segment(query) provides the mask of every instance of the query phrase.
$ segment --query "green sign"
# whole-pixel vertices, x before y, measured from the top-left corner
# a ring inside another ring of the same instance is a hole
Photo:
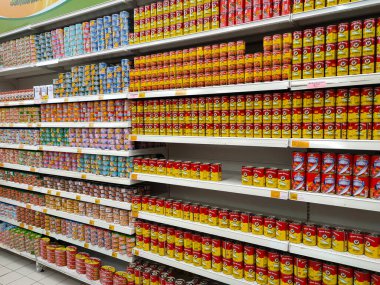
[[[96,5],[101,3],[108,2],[107,0],[0,0],[0,34],[32,24],[58,17],[82,9]]]

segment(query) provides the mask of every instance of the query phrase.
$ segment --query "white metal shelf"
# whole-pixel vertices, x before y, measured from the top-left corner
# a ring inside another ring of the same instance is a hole
[[[37,100],[20,100],[18,101],[14,101],[0,102],[0,107],[17,106],[35,105],[39,104]]]
[[[378,84],[380,81],[380,73],[375,73],[371,74],[364,74],[356,75],[340,76],[319,78],[309,79],[293,80],[290,82],[290,86],[291,90],[303,90],[323,88],[331,88],[362,85],[367,85]],[[364,1],[357,3],[362,3],[366,1]]]
[[[0,167],[25,171],[30,172],[36,172],[40,174],[47,174],[51,175],[58,176],[88,180],[117,184],[126,185],[131,185],[139,183],[135,181],[131,181],[131,179],[127,178],[115,177],[99,175],[72,171],[60,170],[61,169],[39,168],[22,165],[6,163],[0,163]]]
[[[380,259],[374,259],[367,257],[363,255],[354,255],[347,252],[338,252],[331,249],[322,249],[315,246],[306,246],[302,244],[295,244],[289,243],[289,252],[292,253],[314,258],[346,265],[360,268],[377,272],[380,272]]]
[[[0,148],[11,149],[28,150],[38,150],[38,146],[33,145],[21,144],[16,144],[4,143],[0,143]]]
[[[196,144],[216,145],[239,146],[266,147],[287,148],[289,143],[287,139],[280,139],[252,138],[228,137],[212,137],[190,136],[171,136],[149,135],[135,135],[133,134],[128,137],[130,141],[152,142],[171,143]]]
[[[30,209],[39,212],[58,217],[62,218],[67,219],[85,224],[94,226],[130,235],[134,234],[135,230],[134,228],[123,226],[117,224],[109,223],[105,221],[91,218],[84,216],[77,215],[75,214],[62,211],[54,210],[52,209],[25,203],[13,200],[0,197],[0,202],[2,202],[24,208]]]
[[[218,191],[241,194],[281,199],[286,200],[288,199],[288,191],[281,190],[263,187],[263,188],[251,186],[241,185],[241,178],[238,173],[223,172],[223,180],[218,182],[214,181],[209,181],[190,179],[167,176],[156,175],[141,173],[131,173],[131,180],[138,181],[143,181],[161,183],[170,185],[174,185],[204,189]]]
[[[40,100],[40,104],[58,104],[63,103],[78,102],[99,101],[108,100],[127,99],[127,93],[115,93],[113,94],[101,94],[97,95],[81,96],[66,97],[58,98],[53,98],[44,100]]]
[[[53,189],[25,184],[7,181],[5,180],[0,180],[0,185],[14,188],[19,189],[27,190],[44,194],[61,197],[96,204],[127,210],[131,210],[131,203],[126,202],[122,202],[109,199],[101,198],[97,198],[92,196],[70,192]]]
[[[289,194],[290,201],[291,200],[319,204],[332,206],[343,207],[353,209],[358,209],[377,212],[380,212],[380,200],[365,198],[349,197],[332,194],[316,193],[309,192],[303,191],[299,191],[291,190]]]
[[[127,128],[131,127],[131,122],[129,121],[125,121],[123,122],[45,122],[37,123],[37,127],[46,128]]]
[[[231,230],[190,221],[180,219],[171,217],[144,212],[138,212],[138,218],[154,222],[161,223],[173,226],[187,229],[213,235],[257,245],[271,248],[284,251],[287,251],[289,246],[289,241],[281,241],[263,236],[258,235],[254,235],[251,233],[247,233],[240,231],[235,231]]]
[[[90,243],[86,243],[85,241],[74,240],[63,235],[54,233],[37,227],[18,222],[18,221],[4,217],[0,217],[0,220],[7,223],[12,224],[21,228],[24,228],[31,231],[54,238],[58,240],[63,241],[75,245],[103,254],[109,256],[128,262],[133,262],[133,257],[129,257],[124,255],[119,254],[116,252],[95,246]]]
[[[327,149],[331,149],[354,150],[367,150],[380,151],[380,140],[345,140],[331,139],[333,140],[327,139],[289,139],[289,146],[292,148],[304,148]]]
[[[291,82],[287,81],[277,81],[257,83],[253,83],[230,85],[213,86],[207,87],[193,88],[181,89],[161,90],[157,91],[135,92],[130,92],[128,96],[129,99],[158,98],[164,97],[185,96],[196,96],[209,95],[226,94],[246,92],[273,91],[272,90],[288,90]]]
[[[29,259],[34,261],[36,260],[36,256],[29,253],[28,252],[20,251],[17,250],[9,247],[5,245],[0,243],[0,248],[1,248],[8,251],[21,256]]]
[[[0,128],[38,128],[38,124],[40,123],[0,123]]]
[[[201,267],[194,266],[193,264],[186,263],[183,261],[178,261],[173,258],[165,257],[167,256],[163,256],[139,249],[135,248],[134,247],[133,251],[135,255],[144,258],[179,269],[196,274],[204,277],[231,285],[256,285],[256,282],[249,282],[243,279],[237,279],[232,276],[210,270],[204,269]]]

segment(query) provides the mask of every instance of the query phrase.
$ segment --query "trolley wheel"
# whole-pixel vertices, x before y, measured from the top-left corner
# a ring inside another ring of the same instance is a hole
[[[39,272],[44,272],[44,268],[43,265],[42,265],[38,263],[36,263],[36,271]]]

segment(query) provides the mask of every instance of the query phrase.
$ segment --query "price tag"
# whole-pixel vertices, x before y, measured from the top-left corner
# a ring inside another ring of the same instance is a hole
[[[89,244],[88,243],[84,243],[84,248],[88,249],[89,248]]]
[[[19,149],[24,149],[24,145],[22,144],[20,144],[19,147]]]
[[[12,129],[14,127],[14,123],[10,123],[9,125]]]
[[[144,92],[140,92],[139,94],[139,98],[145,98],[145,96],[146,96]]]
[[[137,140],[137,136],[135,135],[130,135],[129,138],[130,141],[136,141]]]
[[[176,91],[175,92],[175,96],[186,96],[187,95],[187,91],[185,90],[178,90]]]
[[[33,191],[34,187],[32,185],[28,185],[28,188],[26,188],[30,191]]]
[[[32,208],[30,204],[26,204],[26,208],[29,209],[31,209]]]
[[[81,174],[81,179],[87,179],[87,175],[85,174]]]
[[[138,175],[136,173],[132,173],[131,175],[131,179],[134,180],[138,180]]]
[[[43,146],[39,146],[38,149],[39,151],[43,151]]]
[[[132,217],[138,218],[138,212],[136,211],[132,211]]]
[[[61,195],[60,191],[56,191],[56,194],[55,195],[59,197],[61,196]]]
[[[89,127],[92,128],[94,127],[94,123],[89,123]]]
[[[312,81],[314,82],[309,82],[307,85],[307,87],[311,89],[320,88],[325,88],[327,84],[326,85],[326,81]]]
[[[95,204],[100,204],[101,200],[99,199],[95,199]]]
[[[289,195],[290,200],[297,200],[298,198],[298,194],[296,193],[290,193],[290,197]]]
[[[48,189],[47,192],[48,195],[51,195],[52,194],[52,190]]]
[[[28,230],[33,231],[34,227],[33,229],[33,226],[28,226]]]
[[[95,222],[94,220],[90,220],[89,223],[89,224],[94,226]]]
[[[308,142],[310,141],[296,140],[292,140],[291,145],[294,148],[309,148],[310,143]]]
[[[129,92],[129,96],[127,96],[131,99],[134,99],[139,97],[139,94],[136,92]]]
[[[37,127],[41,127],[41,123],[37,123]]]
[[[99,95],[98,100],[104,100],[104,95]]]
[[[78,148],[77,151],[77,153],[81,154],[82,153],[82,149],[80,148]]]
[[[28,123],[27,126],[28,127],[30,128],[34,126],[33,125],[32,123]]]
[[[45,234],[46,236],[50,236],[50,232],[48,231],[46,231]]]
[[[36,172],[36,168],[35,167],[31,167],[30,170],[32,172]]]
[[[134,250],[134,255],[139,256],[139,250],[135,249]]]
[[[114,225],[109,225],[109,230],[114,231],[114,227],[115,229]]]
[[[272,190],[271,193],[271,198],[278,198],[276,199],[280,198],[280,191],[278,191]]]
[[[67,97],[65,97],[64,100],[65,104],[67,102],[69,102],[69,98]]]
[[[47,214],[45,213],[47,213],[47,209],[45,209],[47,208],[43,209],[43,213]]]
[[[4,163],[0,163],[0,167],[4,167]]]
[[[9,104],[10,103],[6,102],[5,101],[4,106],[9,106]]]
[[[19,227],[24,228],[25,227],[24,223],[20,223]]]
[[[117,252],[113,252],[112,255],[112,257],[117,258],[118,257],[118,253]]]
[[[76,195],[76,200],[80,201],[81,200],[81,196],[80,195]]]

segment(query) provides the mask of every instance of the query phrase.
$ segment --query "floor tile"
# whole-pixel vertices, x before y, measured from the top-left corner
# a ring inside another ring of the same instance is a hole
[[[32,273],[29,276],[28,274],[28,278],[35,280],[37,282],[38,282],[43,279],[49,276],[54,273],[50,270],[46,270],[43,272],[38,272],[36,271]]]
[[[67,275],[62,274],[58,272],[54,272],[54,273],[45,278],[38,281],[40,283],[47,285],[51,285],[60,283],[66,279],[67,279]]]
[[[30,285],[34,283],[35,283],[35,281],[25,276],[21,278],[14,281],[8,284],[11,285]]]
[[[23,277],[22,275],[16,272],[11,272],[7,274],[0,277],[0,283],[4,284],[8,284],[7,285],[14,281]]]
[[[14,261],[11,263],[4,265],[6,267],[12,270],[16,270],[27,265],[32,263],[32,261],[24,258],[22,260]]]
[[[11,272],[11,270],[5,267],[1,266],[0,271],[0,277]]]
[[[23,276],[27,276],[35,272],[36,272],[36,267],[35,263],[29,263],[31,264],[27,264],[27,265],[20,268],[15,271],[17,272],[23,275]]]

